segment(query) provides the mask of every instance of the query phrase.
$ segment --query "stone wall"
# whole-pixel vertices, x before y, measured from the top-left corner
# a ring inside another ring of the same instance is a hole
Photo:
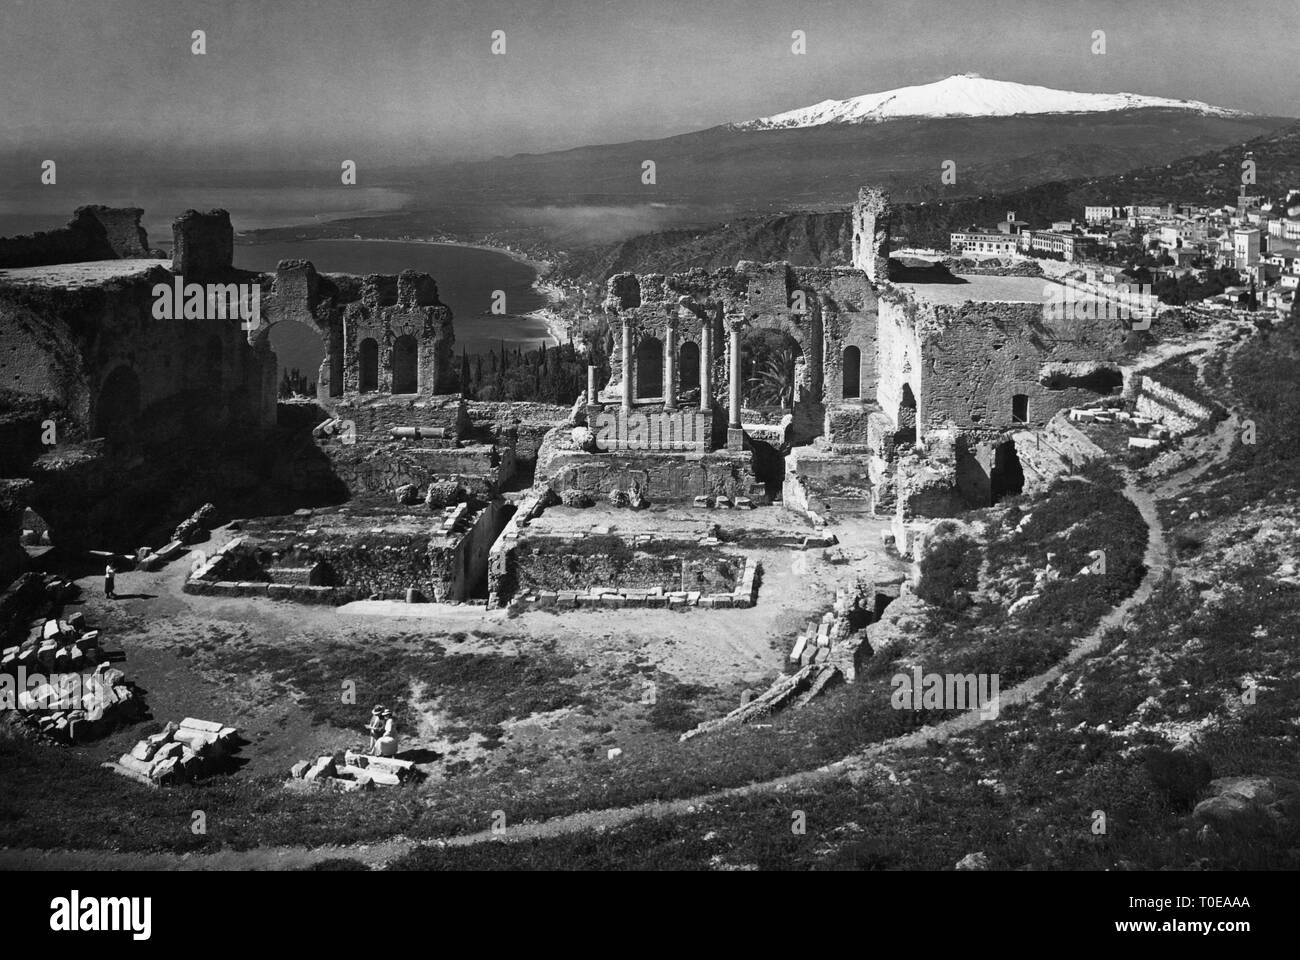
[[[605,501],[612,490],[638,489],[648,504],[690,503],[698,496],[750,497],[755,503],[767,503],[766,489],[753,473],[753,458],[749,452],[733,453],[722,451],[698,454],[645,451],[590,453],[578,448],[566,428],[558,428],[547,435],[538,456],[535,482],[545,485],[557,495],[569,490],[581,491],[594,500]]]
[[[146,232],[139,222],[144,212],[138,208],[112,208],[100,205],[88,205],[77,208],[72,218],[65,227],[32,235],[0,239],[0,268],[16,268],[65,263],[132,258],[143,258],[160,255],[161,251],[150,251]]]
[[[608,553],[600,551],[600,543],[607,538],[586,539],[530,538],[516,546],[513,559],[517,592],[564,591],[591,592],[593,588],[628,589],[652,589],[660,586],[665,592],[694,591],[702,593],[732,593],[744,565],[741,558],[701,548],[692,542],[651,541],[647,543],[619,543],[621,549]]]
[[[950,424],[962,429],[1016,429],[1021,422],[1013,419],[1012,398],[1019,393],[1028,397],[1027,425],[1043,427],[1060,409],[1095,401],[1099,393],[1065,378],[1063,387],[1059,371],[1067,366],[1114,361],[1123,356],[1128,330],[1117,321],[1046,317],[1042,302],[967,302],[960,304],[933,303],[906,295],[886,297],[881,306],[881,370],[880,405],[887,413],[899,408],[903,378],[911,385],[917,402],[918,426],[923,432]]]
[[[218,209],[203,213],[190,209],[173,221],[173,247],[172,272],[189,282],[223,277],[232,270],[233,263],[233,228],[227,211]]]
[[[467,403],[466,412],[472,429],[486,439],[514,447],[516,460],[521,466],[535,464],[539,448],[549,430],[572,422],[572,409],[567,406],[526,402],[474,402]]]
[[[1208,407],[1148,376],[1142,376],[1136,399],[1135,411],[1138,415],[1158,420],[1175,436],[1181,436],[1201,428],[1213,418],[1214,412]]]
[[[451,310],[439,301],[436,281],[426,274],[406,270],[397,275],[371,275],[361,278],[343,274],[319,274],[308,260],[285,260],[263,281],[262,310],[265,323],[254,335],[253,342],[269,341],[270,327],[279,322],[299,322],[312,329],[321,340],[324,356],[316,378],[318,398],[323,401],[359,393],[363,396],[393,394],[395,383],[403,393],[429,397],[448,393],[454,380],[453,363],[454,326]],[[374,341],[374,355],[373,382],[363,383],[363,342]],[[413,359],[414,385],[395,382],[402,374],[403,350]]]
[[[1104,451],[1068,420],[1068,412],[1057,413],[1042,431],[1020,431],[1012,434],[1020,464],[1024,473],[1025,485],[1022,492],[1032,494],[1044,491],[1056,477],[1070,473],[1090,460],[1104,456]]]
[[[487,444],[464,446],[395,441],[384,443],[359,442],[348,445],[335,437],[303,448],[298,456],[284,459],[277,470],[276,480],[291,489],[306,491],[335,491],[338,499],[362,497],[389,498],[400,485],[412,484],[424,488],[438,480],[455,480],[481,500],[493,500],[509,482],[515,470],[512,450]]]
[[[87,436],[102,436],[105,418],[122,422],[125,431],[141,441],[159,441],[235,419],[254,427],[274,422],[274,395],[264,404],[265,365],[274,358],[250,348],[236,320],[158,319],[153,316],[153,285],[173,282],[167,270],[155,268],[72,289],[54,283],[0,284],[0,383],[19,392],[47,397],[63,407],[79,432]]]
[[[605,305],[615,342],[611,358],[611,379],[597,395],[605,403],[619,402],[624,376],[632,379],[634,400],[660,400],[641,396],[638,354],[641,344],[655,339],[664,346],[671,327],[678,354],[685,343],[696,344],[711,372],[711,404],[727,410],[729,393],[729,323],[739,323],[743,337],[766,330],[787,335],[800,360],[801,372],[795,386],[794,442],[806,443],[821,431],[825,402],[842,400],[844,350],[851,345],[859,350],[862,391],[874,390],[876,343],[876,294],[863,271],[849,268],[802,268],[782,262],[763,264],[742,260],[736,267],[710,272],[699,269],[680,274],[618,275],[610,279]],[[679,404],[699,406],[698,378],[681,379],[681,362],[676,362]],[[631,338],[630,369],[624,371],[622,339],[625,322]],[[661,381],[667,376],[667,352],[664,348],[664,369],[656,374]]]

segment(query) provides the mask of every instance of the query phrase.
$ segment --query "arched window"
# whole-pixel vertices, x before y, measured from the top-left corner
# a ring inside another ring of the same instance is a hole
[[[358,351],[359,363],[359,392],[375,392],[378,388],[378,346],[375,340],[367,337],[360,342]]]
[[[903,443],[917,443],[917,403],[910,384],[905,381],[902,386],[901,397],[896,421],[898,430],[895,436],[896,442]]]
[[[858,399],[861,395],[860,364],[860,349],[856,346],[849,346],[844,349],[843,354],[842,395],[844,399]]]
[[[1012,421],[1016,423],[1028,423],[1028,396],[1024,394],[1015,394],[1012,398]]]
[[[695,342],[687,341],[681,345],[679,352],[678,375],[678,393],[683,392],[699,386],[700,348]]]
[[[635,356],[636,370],[636,396],[639,399],[663,397],[663,344],[655,337],[644,337],[638,343]]]
[[[394,342],[392,350],[392,393],[397,394],[417,393],[418,389],[418,344],[413,336],[407,334],[398,337]]]

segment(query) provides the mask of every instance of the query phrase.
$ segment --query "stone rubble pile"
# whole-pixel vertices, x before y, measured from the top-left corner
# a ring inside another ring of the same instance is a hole
[[[184,552],[185,545],[205,539],[209,532],[216,513],[215,505],[206,502],[190,516],[178,525],[168,543],[154,551],[147,547],[141,547],[137,552],[137,561],[141,569],[148,571],[155,570]]]
[[[33,621],[28,640],[0,651],[0,673],[12,678],[13,689],[17,691],[9,720],[27,724],[36,732],[59,742],[80,743],[99,737],[121,723],[135,722],[144,712],[143,700],[122,671],[110,665],[125,658],[121,653],[102,650],[99,631],[86,629],[84,615],[77,611],[65,620],[50,617]]]
[[[414,779],[417,772],[413,762],[391,757],[380,757],[348,751],[318,757],[315,761],[301,761],[293,765],[287,786],[308,785],[345,792],[353,792],[372,789],[376,786],[396,786]]]
[[[1135,449],[1154,449],[1165,445],[1171,439],[1171,430],[1157,419],[1136,414],[1112,405],[1111,401],[1103,399],[1083,407],[1071,408],[1068,413],[1069,419],[1074,422],[1118,425],[1130,427],[1135,432],[1127,438],[1129,447]]]
[[[162,731],[137,742],[131,751],[122,755],[116,762],[105,762],[102,766],[126,777],[151,786],[165,786],[192,781],[218,768],[236,747],[237,729],[214,721],[186,718],[179,723],[169,722]]]

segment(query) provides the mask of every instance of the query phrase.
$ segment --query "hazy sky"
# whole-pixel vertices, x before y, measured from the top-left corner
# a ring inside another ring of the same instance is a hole
[[[990,77],[1085,91],[1124,91],[1201,100],[1262,113],[1300,115],[1300,52],[1293,8],[1282,2],[1199,0],[1005,0],[515,0],[314,0],[0,0],[0,153],[134,146],[159,164],[200,151],[214,162],[335,164],[338,154],[377,163],[406,163],[659,137],[838,98],[974,72]],[[791,55],[791,30],[806,30],[808,54]],[[207,55],[191,54],[191,32],[206,30]],[[1106,55],[1091,53],[1092,30],[1106,30]],[[505,56],[489,51],[493,30],[506,33]]]

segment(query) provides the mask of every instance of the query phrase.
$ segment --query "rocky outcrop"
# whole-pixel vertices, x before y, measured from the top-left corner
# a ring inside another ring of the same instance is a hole
[[[1193,824],[1200,827],[1205,835],[1213,834],[1236,837],[1266,835],[1279,831],[1293,832],[1300,821],[1300,782],[1281,777],[1242,776],[1216,779],[1210,783],[1208,796],[1197,804],[1191,815]]]

